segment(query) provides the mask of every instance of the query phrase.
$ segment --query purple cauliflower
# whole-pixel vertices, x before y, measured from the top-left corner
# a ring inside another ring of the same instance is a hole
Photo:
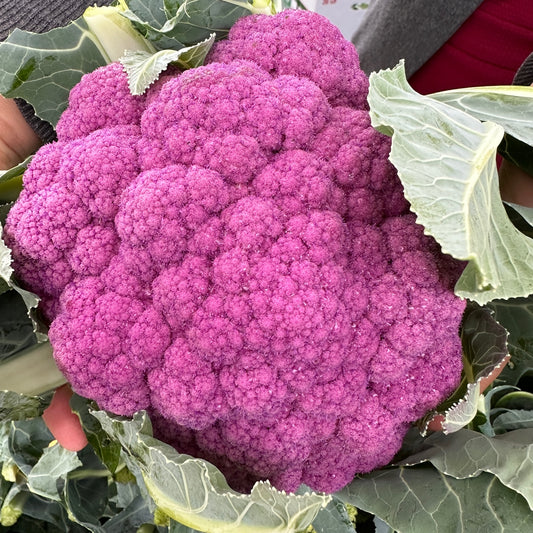
[[[40,294],[57,363],[77,393],[95,400],[100,407],[125,416],[145,408],[153,418],[156,434],[182,451],[209,459],[220,467],[234,485],[245,489],[253,480],[268,479],[278,488],[293,491],[302,483],[329,493],[346,485],[355,475],[389,463],[411,423],[433,408],[457,386],[461,371],[461,347],[458,331],[465,302],[452,294],[459,268],[416,223],[388,157],[390,140],[371,128],[366,101],[368,80],[359,68],[355,49],[328,20],[312,12],[287,10],[273,16],[253,15],[236,22],[227,40],[216,44],[205,66],[163,77],[143,96],[131,96],[123,69],[116,63],[87,74],[71,92],[69,106],[57,126],[58,141],[39,150],[24,177],[24,190],[6,220],[5,237],[13,252],[15,270],[28,288]]]

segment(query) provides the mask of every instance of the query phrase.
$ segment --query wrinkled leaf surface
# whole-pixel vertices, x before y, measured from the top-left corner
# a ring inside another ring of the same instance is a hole
[[[369,102],[374,126],[392,136],[391,160],[398,170],[405,192],[419,223],[441,244],[443,251],[469,263],[455,287],[457,294],[482,304],[497,298],[523,297],[533,292],[533,242],[517,230],[508,218],[500,198],[495,154],[504,132],[502,127],[492,122],[482,122],[467,113],[429,97],[418,94],[408,85],[402,63],[391,70],[381,71],[370,76]]]
[[[208,533],[236,533],[269,532],[289,533],[301,531],[310,525],[321,508],[327,505],[331,497],[314,493],[298,495],[277,491],[268,482],[259,482],[254,485],[250,494],[241,494],[232,490],[219,470],[205,461],[179,453],[172,447],[151,437],[151,429],[149,421],[144,413],[138,413],[130,420],[111,416],[102,411],[96,411],[92,413],[100,422],[104,430],[119,441],[141,471],[147,488],[157,507],[173,519],[187,526]]]

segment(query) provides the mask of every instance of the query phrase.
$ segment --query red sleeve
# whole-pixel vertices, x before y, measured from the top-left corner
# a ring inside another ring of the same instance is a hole
[[[517,70],[533,49],[533,2],[529,0],[484,0],[474,13],[467,19],[459,29],[410,79],[411,85],[419,92],[423,94],[461,87],[511,84]]]

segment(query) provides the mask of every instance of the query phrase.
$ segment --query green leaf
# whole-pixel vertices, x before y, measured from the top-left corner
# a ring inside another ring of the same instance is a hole
[[[28,494],[22,490],[22,486],[18,484],[13,484],[2,502],[2,506],[0,512],[0,523],[2,526],[9,527],[15,525],[15,524],[23,513],[23,509],[28,498]]]
[[[533,374],[533,296],[525,298],[520,298],[505,300],[499,300],[491,302],[488,306],[495,311],[495,318],[509,333],[508,344],[510,352],[512,356],[510,361],[495,382],[501,384],[517,385],[520,379],[528,374]]]
[[[461,334],[463,351],[463,373],[461,382],[454,393],[434,410],[426,415],[420,422],[421,431],[425,436],[431,421],[437,417],[442,422],[442,430],[446,433],[451,433],[459,430],[471,422],[477,414],[479,402],[484,382],[489,381],[502,367],[509,360],[509,354],[507,346],[507,330],[495,321],[493,311],[470,303],[464,314]]]
[[[177,10],[182,2],[182,0],[177,0],[172,3],[168,3],[163,0],[130,0],[128,3],[128,8],[123,15],[130,20],[139,25],[139,29],[149,30],[150,29],[163,27],[166,22],[175,15]]]
[[[128,482],[118,481],[116,477],[114,479],[116,483],[115,484],[116,494],[109,498],[120,508],[126,508],[140,495],[140,491],[138,486],[135,482],[135,478]]]
[[[465,362],[464,371],[469,382],[474,383],[491,377],[504,361],[508,358],[507,341],[507,332],[494,318],[494,314],[490,309],[471,305],[464,317],[461,334]]]
[[[2,468],[2,475],[13,482],[19,467],[12,455],[17,452],[10,443],[11,437],[15,429],[12,423],[29,419],[38,421],[33,424],[41,425],[40,418],[35,418],[40,416],[48,403],[43,398],[39,397],[28,396],[10,391],[0,391],[0,464],[3,463]]]
[[[491,121],[503,127],[505,131],[523,142],[531,144],[533,140],[533,125],[529,117],[533,103],[533,87],[525,86],[487,86],[456,89],[436,93],[429,95],[434,99],[463,111],[483,121]]]
[[[143,497],[139,495],[125,508],[105,522],[104,529],[106,533],[120,533],[132,531],[137,531],[143,524],[152,523],[153,521],[153,517],[149,505]]]
[[[498,399],[496,403],[496,408],[515,409],[522,409],[533,410],[533,394],[528,392],[522,391],[514,391],[505,395]]]
[[[495,153],[503,135],[503,127],[491,122],[483,122],[449,105],[415,92],[406,81],[402,63],[393,69],[371,74],[369,100],[373,125],[385,133],[392,134],[391,160],[397,169],[407,198],[426,232],[434,236],[444,251],[459,259],[470,261],[456,286],[456,294],[483,304],[494,299],[526,296],[533,292],[533,243],[513,226],[506,214],[500,198]]]
[[[13,421],[36,417],[41,415],[46,404],[42,398],[40,397],[29,396],[9,391],[0,391],[0,422]]]
[[[189,527],[172,520],[171,520],[169,528],[169,533],[202,533],[195,529],[189,528]]]
[[[0,203],[3,204],[9,203],[15,201],[18,197],[22,189],[22,177],[33,156],[32,154],[21,163],[7,170],[0,170]]]
[[[496,434],[492,425],[493,414],[495,417],[501,410],[496,411],[493,407],[498,398],[508,393],[509,391],[516,390],[516,387],[509,385],[492,386],[483,396],[479,406],[480,411],[484,418],[483,422],[477,425],[477,430],[489,437],[494,437]],[[518,427],[513,429],[519,429]]]
[[[493,474],[506,486],[522,495],[533,511],[533,429],[520,429],[493,437],[489,437],[474,431],[464,429],[450,435],[436,433],[427,438],[425,445],[425,449],[401,461],[399,466],[410,466],[424,462],[430,462],[443,474],[459,479],[464,479],[477,476],[482,472],[487,472]]]
[[[20,470],[27,476],[38,461],[45,450],[53,439],[52,435],[46,426],[41,417],[38,418],[11,422],[8,443],[9,451],[13,460]]]
[[[139,51],[135,52],[128,52],[119,60],[127,72],[130,91],[133,95],[142,95],[152,83],[157,80],[160,75],[171,63],[183,69],[195,68],[203,64],[206,56],[213,44],[215,39],[214,32],[210,37],[199,43],[189,47],[184,47],[178,50],[162,50],[153,54],[146,52]]]
[[[16,424],[0,423],[0,461],[11,460],[12,454],[23,467],[23,471],[18,470],[16,490],[7,491],[13,484],[1,479],[0,506],[8,496],[3,512],[5,520],[17,521],[10,531],[22,533],[38,531],[37,524],[45,524],[42,529],[46,533],[56,532],[81,533],[89,531],[95,533],[121,533],[138,530],[143,524],[153,524],[153,516],[149,497],[143,497],[139,488],[133,481],[126,484],[133,489],[127,497],[123,491],[119,502],[115,497],[119,486],[126,483],[117,483],[89,446],[77,453],[68,451],[56,444],[50,447],[48,442],[52,437],[43,424],[42,418],[38,417]],[[10,393],[0,396],[0,401],[4,400],[5,412],[16,418],[15,405],[21,405],[20,417],[38,416],[42,409],[32,404],[27,408]],[[10,439],[6,454],[2,445]],[[125,479],[134,480],[132,476],[121,476]],[[14,409],[7,409],[10,404]]]
[[[533,173],[533,151],[531,147],[533,143],[533,126],[528,118],[533,102],[533,87],[521,86],[492,86],[490,87],[477,87],[451,90],[430,95],[436,99],[462,110],[484,121],[489,121],[497,123],[505,129],[506,133],[498,150],[501,155],[529,173]]]
[[[313,522],[313,527],[316,533],[329,533],[333,532],[338,533],[355,533],[355,528],[349,516],[345,505],[341,500],[336,497],[333,497],[332,501],[324,508],[320,510],[317,516]]]
[[[508,410],[501,414],[495,417],[494,421],[492,422],[492,426],[495,433],[499,434],[518,429],[527,429],[525,428],[533,429],[533,410],[519,410],[515,409],[513,410]]]
[[[14,271],[11,265],[12,261],[11,251],[4,242],[2,237],[3,229],[0,225],[0,281],[2,284],[0,287],[0,295],[2,292],[2,285],[4,288],[11,288],[18,292],[22,298],[28,310],[28,315],[32,320],[35,333],[38,341],[45,341],[47,337],[43,332],[43,325],[34,317],[36,309],[39,303],[39,298],[35,294],[20,287],[16,282],[14,278]]]
[[[5,292],[11,288],[11,278],[13,273],[13,269],[11,267],[11,251],[6,247],[2,239],[0,242],[0,280],[2,283],[2,293]]]
[[[142,471],[137,460],[127,451],[121,447],[121,463],[125,464],[129,475],[134,477],[139,493],[147,504],[152,515],[156,512],[156,505],[151,496],[145,483]]]
[[[65,480],[68,473],[82,465],[76,452],[67,450],[58,444],[45,449],[42,455],[27,476],[28,487],[34,493],[52,500],[60,501],[60,496],[58,492],[58,480],[61,479]]]
[[[11,208],[14,204],[14,202],[10,202],[8,203],[0,204],[0,224],[1,226],[5,225],[6,220],[8,215]],[[0,278],[0,286],[1,284],[5,284],[7,285],[4,280]],[[0,294],[2,292],[1,288],[0,290]]]
[[[22,177],[21,175],[12,178],[4,180],[0,177],[0,205],[13,202],[18,199],[23,186]]]
[[[69,92],[79,81],[83,75],[111,62],[118,60],[126,50],[143,50],[155,53],[154,47],[143,38],[122,14],[126,7],[121,4],[114,6],[88,7],[82,16],[64,27],[54,29],[46,33],[39,34],[15,29],[0,46],[0,59],[2,66],[0,73],[0,93],[7,97],[19,97],[31,103],[35,109],[36,115],[55,126],[61,114],[67,106]]]
[[[105,431],[118,440],[142,473],[145,484],[157,507],[171,518],[185,525],[207,533],[233,532],[237,533],[278,531],[279,533],[300,531],[310,525],[321,508],[328,504],[332,497],[314,493],[300,495],[288,494],[276,490],[267,482],[256,483],[249,494],[241,494],[232,490],[219,470],[205,461],[183,454],[179,454],[175,449],[151,436],[151,425],[145,413],[139,412],[130,420],[112,416],[101,411],[96,411],[92,414],[99,420]]]
[[[175,15],[179,8],[181,3],[184,1],[182,0],[163,0],[163,8],[165,19],[167,20],[171,19]],[[133,0],[131,1],[135,1],[137,0]]]
[[[11,488],[12,482],[11,480],[8,480],[3,477],[0,477],[0,507],[4,501],[6,496]],[[1,463],[1,459],[0,457],[0,461]]]
[[[150,54],[145,52],[128,52],[119,60],[127,74],[129,88],[132,95],[141,95],[148,89],[150,85],[156,81],[161,73],[168,67],[168,65],[179,58],[180,51],[170,50],[162,50],[154,54]]]
[[[530,175],[533,175],[533,149],[530,145],[515,138],[510,135],[505,134],[503,139],[498,149],[500,155],[520,168]]]
[[[3,480],[14,481],[15,476],[18,469],[11,457],[11,453],[9,449],[8,438],[11,425],[11,422],[0,422],[0,463],[3,463],[0,478],[0,482],[5,481]],[[0,483],[0,489],[2,486]]]
[[[385,522],[375,515],[374,517],[375,533],[395,533],[393,529]]]
[[[112,440],[104,430],[99,422],[90,412],[91,401],[74,393],[70,401],[70,405],[72,409],[79,417],[85,433],[90,444],[98,457],[111,473],[115,473],[120,461],[121,445],[116,440]]]
[[[33,157],[33,155],[29,155],[24,161],[8,170],[0,170],[0,183],[9,181],[16,178],[21,178],[27,168]]]
[[[0,363],[12,357],[21,351],[36,343],[36,339],[33,328],[32,322],[28,315],[28,311],[24,302],[18,293],[13,290],[10,290],[0,295]]]
[[[42,34],[38,34],[15,29],[0,46],[0,59],[2,66],[0,73],[0,93],[7,97],[20,97],[31,103],[35,109],[36,115],[54,125],[66,107],[69,91],[81,78],[83,74],[94,70],[98,67],[106,64],[106,60],[98,43],[83,19],[79,18],[63,28],[58,28]]]
[[[421,465],[414,467],[399,467],[375,471],[367,475],[356,478],[347,488],[337,494],[341,499],[377,516],[394,530],[406,533],[447,533],[460,531],[470,533],[499,533],[533,531],[533,515],[525,499],[519,494],[503,485],[496,476],[484,472],[475,478],[457,479],[445,475],[430,465]]]
[[[10,291],[11,288],[6,281],[2,278],[0,278],[0,294],[3,294],[9,291]]]
[[[87,533],[87,530],[70,521],[66,511],[61,504],[26,492],[28,497],[24,504],[23,510],[24,514],[20,517],[12,531],[18,533]]]
[[[0,241],[0,279],[4,282],[8,289],[12,287],[12,279],[14,272],[11,266],[12,261],[11,250],[7,247],[2,238]],[[0,227],[0,237],[2,234],[2,227]]]
[[[208,38],[192,46],[181,49],[177,59],[173,61],[179,68],[186,69],[194,68],[203,65],[206,57],[213,45],[215,40],[215,35],[213,32]]]
[[[186,0],[182,2],[170,2],[162,0],[131,0],[128,5],[129,9],[123,14],[132,21],[137,29],[158,49],[177,49],[183,46],[191,46],[208,38],[214,32],[218,39],[225,37],[229,30],[238,19],[244,16],[249,15],[254,11],[253,5],[245,1],[241,2],[236,2],[224,0]]]
[[[70,519],[93,533],[105,533],[99,519],[105,510],[105,505],[107,502],[107,493],[108,483],[106,478],[100,477],[87,477],[79,479],[73,480],[68,480],[64,492],[64,497]]]
[[[531,239],[533,236],[533,226],[527,221],[527,217],[526,213],[520,213],[521,209],[525,210],[530,209],[507,202],[504,202],[504,206],[507,213],[511,221],[516,228],[525,235]]]
[[[531,226],[533,227],[533,208],[531,207],[522,206],[517,204],[509,203],[510,206],[521,215],[524,220]]]

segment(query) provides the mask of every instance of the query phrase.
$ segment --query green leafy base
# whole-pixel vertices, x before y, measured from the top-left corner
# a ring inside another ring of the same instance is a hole
[[[142,530],[163,533],[277,532],[354,533],[354,523],[371,513],[383,529],[385,523],[394,531],[414,533],[443,533],[454,530],[453,524],[461,523],[465,531],[527,531],[533,528],[533,428],[524,420],[515,419],[513,428],[496,421],[492,426],[500,434],[484,435],[482,426],[461,430],[449,435],[434,433],[424,439],[414,427],[406,437],[403,448],[391,465],[355,479],[349,486],[332,496],[316,494],[303,486],[297,495],[275,491],[268,483],[258,483],[250,494],[240,494],[230,489],[220,472],[207,462],[177,453],[174,449],[152,437],[150,422],[145,412],[130,418],[117,417],[99,410],[88,400],[75,395],[71,403],[81,420],[91,443],[78,453],[65,450],[53,440],[41,417],[50,399],[3,392],[0,398],[0,460],[2,467],[0,483],[0,530],[21,531],[34,521],[48,524],[46,531],[104,533]],[[487,397],[495,414],[521,407],[531,407],[533,395],[510,396],[509,386],[495,388]]]

